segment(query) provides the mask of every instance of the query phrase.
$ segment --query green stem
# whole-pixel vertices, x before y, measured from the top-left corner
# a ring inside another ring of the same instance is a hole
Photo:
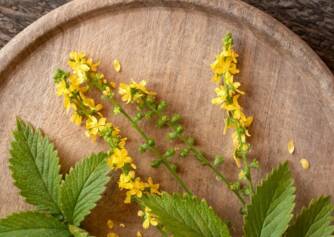
[[[171,166],[169,162],[161,153],[155,146],[154,146],[150,148],[157,158],[161,160],[163,165],[164,165],[171,174],[176,180],[179,184],[187,193],[192,194],[191,190],[190,189]],[[115,99],[111,98],[109,98],[109,99],[113,106],[117,106],[120,110],[121,114],[128,119],[132,126],[142,137],[147,143],[150,139],[147,135],[138,125],[138,124],[123,108]]]
[[[209,161],[197,148],[192,145],[190,147],[189,145],[190,151],[192,151],[194,155],[198,157],[200,156],[202,160],[203,159],[204,159],[205,165],[209,167],[214,173],[226,186],[226,187],[234,193],[242,204],[243,205],[245,205],[245,201],[242,197],[239,191],[231,188],[231,184],[230,183],[221,171],[218,170],[217,167],[213,166]],[[183,142],[185,141],[183,140],[182,140]]]
[[[234,193],[242,204],[243,205],[245,205],[245,201],[242,197],[242,196],[238,190],[231,189],[231,187],[230,183],[224,175],[215,167],[214,167],[201,151],[193,145],[188,145],[190,149],[190,150],[197,159],[198,160],[204,165],[208,166],[219,178],[226,186],[226,187]],[[161,115],[159,111],[151,105],[147,104],[147,105],[151,111],[158,115]],[[183,142],[185,144],[187,144],[187,140],[186,137],[182,136],[178,136],[179,140]],[[169,121],[168,120],[167,124],[169,128],[174,128],[174,125]]]

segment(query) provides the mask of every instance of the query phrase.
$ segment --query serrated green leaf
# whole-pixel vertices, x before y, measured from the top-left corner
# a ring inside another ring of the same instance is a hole
[[[157,216],[159,222],[165,227],[168,232],[172,233],[174,237],[229,237],[230,235],[227,225],[216,215],[211,207],[204,201],[202,201],[195,197],[188,195],[182,196],[179,194],[170,195],[170,194],[165,193],[161,196],[153,195],[149,195],[142,198],[141,201],[143,205],[151,209],[153,214]]]
[[[82,160],[66,175],[65,180],[61,187],[61,205],[63,213],[67,221],[72,224],[78,226],[85,217],[85,216],[89,214],[92,208],[96,207],[96,202],[100,199],[102,194],[105,190],[106,185],[109,180],[109,169],[106,162],[106,154],[102,153],[94,154],[87,158]]]
[[[41,211],[47,211],[54,214],[60,213],[59,202],[61,177],[60,172],[59,159],[52,143],[47,138],[42,135],[40,130],[36,130],[20,119],[17,119],[17,129],[13,132],[14,138],[11,144],[10,155],[11,153],[11,158],[9,159],[10,167],[15,184],[20,190],[21,195],[25,198],[27,202],[34,205]]]
[[[273,170],[257,189],[251,201],[251,204],[247,206],[244,229],[245,237],[281,237],[288,227],[288,225],[292,217],[292,213],[294,206],[295,194],[295,189],[289,168],[287,162],[278,167],[277,169]]]
[[[0,237],[44,237],[48,236],[57,237],[67,237],[71,236],[71,235],[66,226],[53,217],[48,215],[34,212],[25,212],[21,213],[17,213],[0,220]]]
[[[333,219],[332,214],[333,210],[333,206],[330,201],[330,197],[321,197],[316,200],[312,200],[308,207],[303,209],[293,225],[289,227],[285,236],[288,237],[329,237],[333,236],[334,227],[332,224]]]

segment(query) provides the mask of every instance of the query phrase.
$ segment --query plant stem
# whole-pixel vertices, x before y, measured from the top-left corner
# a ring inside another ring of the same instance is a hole
[[[161,153],[157,147],[154,146],[150,148],[157,158],[161,160],[163,164],[166,168],[176,180],[179,184],[187,193],[192,194],[191,190],[190,189],[177,173],[171,166],[169,162]],[[138,125],[137,121],[134,120],[123,108],[114,98],[109,98],[109,99],[113,106],[117,106],[120,110],[120,112],[124,117],[128,119],[132,126],[142,137],[145,141],[145,142],[149,142],[150,138],[147,135]]]
[[[197,148],[192,145],[190,147],[189,145],[190,151],[192,151],[195,156],[199,156],[203,157],[200,159],[205,159],[205,165],[209,167],[215,174],[226,186],[226,187],[234,193],[242,204],[243,205],[245,205],[245,202],[238,190],[235,190],[231,188],[231,184],[230,183],[221,171],[218,170],[217,167],[213,166],[209,161]],[[183,139],[182,141],[184,141]]]
[[[219,178],[226,186],[226,187],[234,193],[242,204],[243,205],[245,205],[245,201],[239,191],[240,190],[235,190],[231,188],[231,184],[230,183],[224,175],[223,173],[222,173],[214,166],[211,163],[200,150],[193,145],[187,144],[187,140],[185,136],[179,135],[178,137],[180,141],[184,142],[183,143],[188,145],[190,150],[197,159],[198,160],[204,165],[209,167]],[[151,111],[153,111],[157,116],[161,115],[160,111],[148,104],[147,105]],[[167,124],[169,128],[174,128],[174,125],[169,121],[168,120]]]

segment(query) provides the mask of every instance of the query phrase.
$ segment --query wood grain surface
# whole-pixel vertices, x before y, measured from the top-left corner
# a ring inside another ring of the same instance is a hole
[[[228,32],[233,32],[236,48],[240,55],[240,74],[238,78],[247,94],[241,102],[247,113],[256,116],[251,130],[253,149],[250,155],[259,159],[263,167],[262,171],[256,174],[256,180],[281,161],[289,160],[296,180],[298,199],[297,209],[315,196],[322,194],[334,195],[334,182],[331,176],[334,170],[333,156],[334,150],[334,93],[333,76],[330,71],[313,51],[295,35],[271,17],[240,1],[202,0],[163,1],[147,0],[103,0],[98,1],[82,0],[72,2],[45,16],[22,32],[0,51],[0,155],[0,184],[0,217],[13,212],[30,208],[18,194],[18,190],[14,187],[8,168],[9,146],[16,115],[43,129],[56,145],[60,155],[64,173],[77,161],[94,151],[106,150],[106,146],[101,140],[94,144],[84,136],[84,129],[71,124],[62,104],[62,99],[56,96],[51,74],[55,68],[65,66],[68,53],[72,50],[83,50],[93,57],[101,60],[101,70],[110,78],[117,82],[146,79],[151,87],[170,104],[169,111],[183,113],[186,129],[196,137],[201,147],[210,155],[221,153],[231,158],[231,140],[229,135],[223,136],[223,112],[210,105],[214,86],[210,82],[211,73],[209,65],[220,48],[223,35]],[[241,236],[241,218],[238,214],[240,206],[237,201],[208,170],[203,169],[197,162],[190,158],[179,161],[180,173],[198,196],[205,198],[221,217],[231,220],[234,236]],[[127,228],[116,228],[121,236],[135,236],[136,231],[141,229],[140,219],[136,215],[136,206],[123,204],[124,193],[117,191],[116,184],[111,182],[102,200],[85,223],[85,227],[96,237],[106,236],[107,231],[106,220],[111,218],[116,224],[125,223]],[[149,163],[153,157],[149,154],[142,155],[136,151],[141,139],[122,118],[108,116],[112,121],[120,127],[124,135],[130,137],[128,149],[138,165],[138,172],[142,177],[153,176],[166,191],[181,191],[166,170],[149,168]],[[145,127],[160,145],[166,141],[162,131],[158,131],[149,123]],[[228,159],[223,169],[230,177],[237,176],[232,160]],[[120,59],[124,68],[119,75],[112,70],[111,63],[114,58]],[[296,153],[292,156],[287,153],[287,141],[292,138],[296,142]],[[311,170],[303,171],[299,164],[299,158],[307,158],[311,164]],[[154,230],[144,232],[146,236],[159,236]]]
[[[332,71],[334,71],[334,0],[246,0],[242,0],[262,10],[281,22],[298,35],[310,45],[323,60]],[[71,0],[0,0],[0,47],[2,47],[12,38],[23,29],[46,13],[70,1]]]

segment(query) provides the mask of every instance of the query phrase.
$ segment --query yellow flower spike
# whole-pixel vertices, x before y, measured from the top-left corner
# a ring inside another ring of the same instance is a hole
[[[303,158],[304,159],[300,159],[300,163],[303,169],[306,170],[310,168],[310,164],[308,160]]]
[[[288,143],[288,150],[289,154],[293,154],[295,149],[294,142],[293,140],[289,140]]]
[[[109,219],[107,222],[107,225],[109,229],[113,229],[114,225],[113,221]]]
[[[113,67],[116,72],[120,72],[121,70],[121,65],[119,60],[117,59],[116,58],[113,62]]]

